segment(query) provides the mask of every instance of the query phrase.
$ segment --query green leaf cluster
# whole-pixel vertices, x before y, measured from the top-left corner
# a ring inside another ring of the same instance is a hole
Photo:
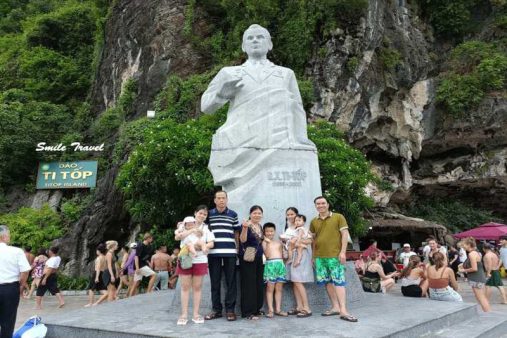
[[[40,142],[45,142],[49,145],[82,140],[81,134],[89,122],[89,107],[85,102],[93,76],[93,61],[97,54],[98,42],[102,40],[104,18],[110,4],[110,0],[5,0],[0,5],[0,188],[5,189],[14,184],[24,184],[33,180],[37,161],[69,160],[81,158],[83,154],[59,153],[35,153],[35,145]]]
[[[446,38],[460,38],[470,31],[471,27],[472,16],[471,11],[478,0],[447,0],[443,1],[439,0],[419,0],[420,5],[424,16],[429,20],[435,31],[436,35]]]
[[[400,52],[397,50],[393,48],[381,48],[379,54],[379,58],[381,62],[385,69],[389,71],[394,71],[396,67],[397,66],[402,62],[402,58]]]
[[[272,57],[275,63],[287,66],[294,70],[297,74],[302,75],[315,47],[318,49],[318,43],[340,25],[344,26],[352,26],[358,23],[360,17],[364,15],[368,4],[368,0],[324,0],[320,1],[300,0],[287,1],[283,0],[225,0],[215,1],[205,0],[197,3],[191,2],[192,6],[201,6],[211,18],[210,22],[215,23],[211,28],[210,37],[201,43],[202,49],[209,52],[215,64],[227,64],[241,59],[242,53],[238,47],[241,45],[243,32],[250,25],[256,23],[266,27],[271,33],[274,46]],[[186,21],[187,32],[191,33],[191,24],[194,17],[193,10],[187,10]]]
[[[28,100],[23,100],[24,92],[13,90],[0,94],[0,187],[22,183],[36,171],[37,161],[44,158],[34,150],[36,146],[40,141],[56,141],[62,136],[71,124],[67,108],[63,106],[51,103]],[[50,155],[43,159],[51,159]]]
[[[423,218],[446,226],[450,231],[455,232],[463,231],[491,221],[499,220],[489,211],[476,208],[469,204],[455,199],[428,198],[419,200],[415,203],[407,208],[404,213],[411,216]]]
[[[178,123],[170,118],[152,121],[143,124],[144,129],[140,136],[138,129],[134,137],[139,142],[121,168],[116,183],[125,195],[129,211],[139,221],[150,224],[159,225],[173,224],[186,215],[191,214],[195,205],[210,201],[214,187],[212,178],[207,168],[210,152],[212,135],[225,120],[225,108],[214,115],[206,115],[196,119],[190,119],[183,123]],[[375,178],[370,170],[370,165],[362,153],[348,145],[334,125],[322,121],[314,125],[310,125],[308,131],[310,139],[316,144],[319,152],[319,162],[322,178],[323,190],[333,209],[345,214],[354,235],[360,235],[364,230],[363,211],[372,205],[372,201],[364,194],[365,185]]]
[[[77,277],[69,276],[62,274],[58,274],[58,285],[61,290],[72,291],[87,290],[89,282],[89,281],[88,277]]]
[[[505,49],[494,44],[475,40],[472,40],[458,45],[452,52],[449,61],[449,70],[442,75],[442,80],[437,90],[437,101],[443,105],[448,113],[455,117],[463,117],[467,115],[467,111],[476,106],[480,103],[487,93],[496,90],[504,90],[507,86],[507,54]]]
[[[59,214],[52,210],[46,203],[40,210],[24,207],[19,209],[17,212],[0,215],[0,224],[5,224],[9,226],[11,237],[11,242],[20,246],[31,246],[35,252],[39,249],[44,248],[49,248],[52,241],[62,236],[64,232],[64,224]]]
[[[367,209],[373,206],[373,201],[365,195],[364,189],[369,182],[375,180],[376,178],[371,171],[370,164],[360,151],[350,146],[346,141],[342,133],[336,129],[334,124],[323,121],[320,121],[308,126],[308,136],[316,145],[318,149],[322,188],[324,196],[328,199],[332,209],[343,214],[346,218],[353,236],[359,236],[363,234],[365,230],[365,222],[363,218],[363,212]]]
[[[140,142],[135,147],[128,159],[122,166],[118,175],[116,182],[126,196],[127,206],[130,212],[137,220],[156,225],[173,224],[184,215],[191,214],[195,205],[207,200],[207,195],[211,195],[214,187],[212,178],[207,168],[211,146],[212,135],[225,120],[225,110],[213,115],[205,115],[198,119],[190,119],[184,123],[179,123],[170,118],[151,121],[144,125]]]

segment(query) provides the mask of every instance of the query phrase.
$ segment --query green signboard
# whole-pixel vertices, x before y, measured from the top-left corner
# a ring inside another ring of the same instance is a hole
[[[36,189],[62,189],[85,188],[93,188],[96,186],[97,172],[97,161],[72,161],[68,162],[61,162],[39,163]]]

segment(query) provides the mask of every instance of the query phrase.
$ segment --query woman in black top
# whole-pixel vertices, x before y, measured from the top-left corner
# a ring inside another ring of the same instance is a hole
[[[239,252],[240,260],[241,286],[241,307],[242,317],[252,320],[258,320],[260,315],[264,315],[261,310],[263,306],[264,296],[263,269],[264,270],[262,257],[263,253],[262,242],[263,238],[261,222],[263,214],[263,209],[256,205],[250,208],[250,215],[249,220],[243,222],[240,237],[240,248]],[[250,262],[244,260],[245,251],[248,247],[252,247],[256,248],[256,252],[254,260]]]
[[[381,255],[376,252],[371,252],[369,256],[370,260],[365,267],[364,273],[364,277],[380,280],[381,292],[385,293],[391,289],[395,285],[394,277],[398,277],[398,272],[393,272],[386,275],[381,264]]]

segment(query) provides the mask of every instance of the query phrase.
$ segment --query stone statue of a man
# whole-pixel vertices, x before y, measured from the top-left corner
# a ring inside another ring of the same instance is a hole
[[[273,46],[269,32],[264,28],[256,24],[251,26],[244,32],[242,50],[247,53],[248,59],[243,65],[222,68],[202,96],[201,108],[204,113],[212,113],[228,102],[230,103],[226,123],[213,135],[212,149],[209,166],[216,185],[221,186],[229,193],[229,202],[237,206],[237,202],[249,204],[259,204],[266,208],[270,204],[282,209],[291,206],[298,201],[283,200],[279,198],[276,202],[268,198],[269,192],[264,190],[282,189],[277,193],[289,194],[298,192],[310,175],[317,175],[309,192],[310,203],[320,192],[320,178],[315,145],[308,139],[306,117],[294,72],[287,68],[275,65],[267,59],[267,54]]]

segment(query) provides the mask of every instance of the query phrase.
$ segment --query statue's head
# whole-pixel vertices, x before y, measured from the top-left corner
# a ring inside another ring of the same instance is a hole
[[[265,56],[273,47],[270,34],[267,29],[257,24],[253,24],[247,28],[243,35],[242,48],[243,52],[247,53],[249,57],[254,56]]]

